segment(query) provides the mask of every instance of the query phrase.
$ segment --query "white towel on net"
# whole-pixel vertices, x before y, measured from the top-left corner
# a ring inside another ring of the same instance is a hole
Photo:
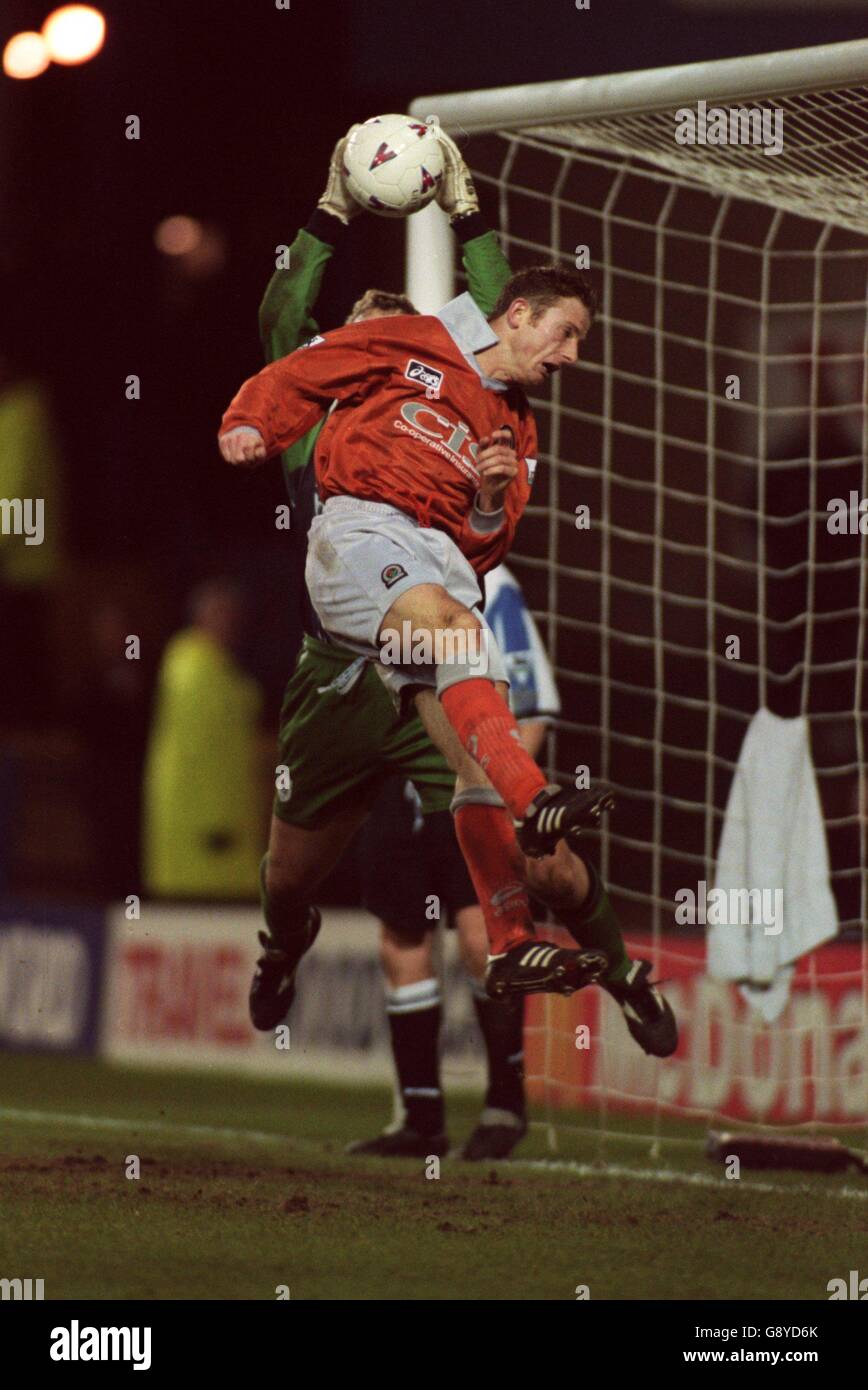
[[[803,718],[784,719],[763,708],[754,715],[743,741],[726,808],[714,885],[729,894],[743,890],[768,890],[767,903],[774,902],[775,889],[782,891],[782,912],[772,931],[763,922],[710,925],[707,937],[707,970],[713,978],[740,983],[743,997],[769,1023],[779,1016],[787,1003],[795,961],[838,933],[837,909],[829,882],[830,866],[824,822],[811,752],[808,722]]]

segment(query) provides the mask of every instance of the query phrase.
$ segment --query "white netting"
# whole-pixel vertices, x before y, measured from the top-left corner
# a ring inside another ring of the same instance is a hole
[[[601,1137],[624,1129],[607,1109],[641,1100],[663,1134],[662,1116],[737,1116],[749,1122],[863,1124],[868,1113],[868,972],[866,968],[866,536],[829,534],[827,502],[868,496],[866,275],[868,271],[868,87],[786,97],[785,152],[674,145],[674,110],[473,135],[464,145],[486,208],[497,207],[504,246],[514,266],[557,259],[568,265],[586,244],[603,305],[577,371],[562,372],[535,408],[543,447],[535,495],[512,558],[547,637],[564,703],[552,759],[562,779],[583,763],[616,786],[620,804],[598,846],[600,866],[630,934],[647,931],[657,972],[667,977],[689,1042],[684,1059],[660,1064],[641,1057],[609,1000],[598,1019],[598,992],[536,1004],[529,1035],[529,1069],[564,1135],[576,1101],[597,1112]],[[748,723],[763,705],[781,716],[808,715],[843,938],[841,943],[803,963],[787,1013],[770,1029],[738,1006],[733,989],[705,979],[701,938],[673,923],[676,890],[711,882],[727,793]],[[576,1050],[575,1027],[585,1019],[595,1035],[586,1055]],[[590,507],[591,530],[576,529],[576,508]],[[738,661],[725,655],[732,634],[741,640]]]
[[[705,141],[717,139],[712,112],[727,112],[726,132],[755,139],[755,145],[708,143],[682,146],[675,143],[676,127],[686,128],[683,117],[677,122],[673,109],[593,119],[571,125],[534,126],[534,135],[547,143],[629,157],[639,153],[682,180],[741,198],[750,197],[802,215],[807,215],[864,233],[868,230],[868,89],[857,87],[801,94],[737,105],[710,97],[705,102]],[[694,136],[704,129],[697,108]],[[781,150],[772,153],[777,130],[781,136]]]

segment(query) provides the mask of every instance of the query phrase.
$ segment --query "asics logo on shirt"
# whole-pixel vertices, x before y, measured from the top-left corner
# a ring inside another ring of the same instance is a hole
[[[412,381],[417,381],[427,389],[435,392],[439,390],[444,378],[444,373],[416,359],[411,359],[408,363],[404,373],[405,377]]]

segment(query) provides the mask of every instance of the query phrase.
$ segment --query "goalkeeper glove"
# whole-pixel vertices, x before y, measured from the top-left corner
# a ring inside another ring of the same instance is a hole
[[[444,172],[437,190],[436,200],[451,221],[480,211],[479,202],[470,172],[455,142],[438,124],[435,130],[442,147],[444,162]]]
[[[345,225],[363,209],[353,198],[346,185],[343,160],[346,143],[348,139],[359,126],[355,125],[337,143],[332,154],[326,188],[318,203],[318,207],[330,215],[337,218]]]

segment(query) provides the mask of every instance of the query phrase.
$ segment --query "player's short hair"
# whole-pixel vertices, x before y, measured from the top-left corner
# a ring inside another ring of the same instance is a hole
[[[527,300],[532,310],[532,322],[536,321],[545,311],[561,299],[577,299],[588,309],[592,322],[598,306],[597,293],[588,279],[582,273],[555,265],[540,265],[522,269],[512,276],[502,290],[489,317],[489,322],[504,314],[515,299],[522,298]]]
[[[354,304],[344,323],[350,324],[374,312],[382,314],[406,314],[417,315],[419,312],[406,295],[369,288]]]

